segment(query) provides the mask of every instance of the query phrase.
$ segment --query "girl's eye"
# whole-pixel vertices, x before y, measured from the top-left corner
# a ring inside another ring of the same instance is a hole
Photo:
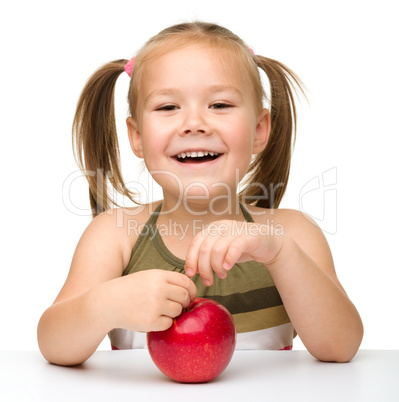
[[[158,111],[170,111],[178,109],[179,108],[175,105],[169,104],[168,105],[164,105],[156,108],[155,110]]]
[[[215,109],[221,109],[233,107],[233,105],[227,103],[223,103],[219,102],[220,103],[215,103],[210,106],[210,108]]]

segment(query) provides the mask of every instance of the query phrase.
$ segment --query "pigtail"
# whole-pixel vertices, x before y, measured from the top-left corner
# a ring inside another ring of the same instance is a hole
[[[297,76],[289,69],[280,62],[261,56],[254,56],[258,65],[267,75],[270,85],[270,105],[271,131],[266,148],[254,158],[249,168],[246,182],[247,186],[240,193],[241,198],[245,196],[245,200],[259,207],[268,208],[277,208],[281,201],[286,190],[290,169],[292,145],[295,141],[296,129],[296,110],[294,98],[294,93],[298,89],[304,95],[303,85]]]
[[[107,187],[107,178],[115,190],[133,201],[133,194],[126,187],[123,181],[120,165],[120,154],[116,129],[114,105],[114,90],[117,79],[123,71],[127,60],[117,60],[108,63],[99,69],[90,77],[83,90],[78,103],[73,123],[73,142],[75,158],[80,168],[84,172],[89,183],[89,194],[93,217],[110,208],[111,205],[117,205],[108,192]]]

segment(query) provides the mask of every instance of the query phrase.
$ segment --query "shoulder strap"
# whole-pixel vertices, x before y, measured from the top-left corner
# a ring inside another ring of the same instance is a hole
[[[254,222],[252,217],[248,210],[246,209],[242,203],[240,203],[240,207],[246,221],[249,222]]]
[[[156,222],[159,215],[160,209],[161,211],[162,201],[157,208],[156,208],[147,221],[140,233],[132,250],[131,256],[132,255],[133,255],[138,248],[151,231],[151,230],[148,229],[149,226],[153,226]]]

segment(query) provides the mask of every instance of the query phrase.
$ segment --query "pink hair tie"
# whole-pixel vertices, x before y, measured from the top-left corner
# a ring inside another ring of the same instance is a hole
[[[125,70],[129,77],[131,77],[131,74],[135,64],[135,57],[132,57],[130,61],[128,61],[124,67]]]
[[[253,49],[248,46],[248,48],[252,54],[253,55],[255,56],[255,53]]]

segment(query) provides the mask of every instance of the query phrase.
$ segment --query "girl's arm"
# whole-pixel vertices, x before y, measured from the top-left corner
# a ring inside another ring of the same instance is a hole
[[[172,322],[172,318],[176,316],[195,298],[196,290],[192,281],[182,274],[155,270],[144,271],[122,277],[123,270],[129,262],[131,250],[135,240],[128,236],[126,229],[126,223],[121,225],[115,213],[108,212],[95,218],[85,231],[77,246],[67,279],[53,305],[44,312],[38,324],[38,343],[43,356],[50,362],[62,365],[75,365],[84,362],[96,349],[108,332],[114,328],[123,328],[140,331],[159,330],[168,328]]]
[[[199,272],[204,282],[212,283],[213,271],[221,278],[225,277],[235,262],[240,262],[252,259],[264,263],[272,276],[294,328],[311,354],[320,360],[345,362],[353,358],[359,348],[363,334],[363,326],[358,312],[346,294],[336,275],[330,250],[324,235],[318,226],[299,211],[277,211],[275,220],[281,223],[284,233],[275,234],[273,228],[261,223],[240,223],[248,226],[246,231],[241,230],[242,235],[227,234],[226,228],[233,221],[219,221],[195,237],[189,249],[186,261],[186,270],[190,276]],[[224,226],[225,233],[218,233],[219,226]]]
[[[279,253],[267,267],[279,291],[285,307],[298,334],[309,352],[319,360],[328,361],[346,362],[352,359],[360,346],[363,335],[363,327],[361,319],[356,309],[345,292],[336,275],[332,256],[327,242],[322,232],[315,222],[298,211],[285,211],[289,222],[286,226],[290,234],[284,236],[284,243]]]

